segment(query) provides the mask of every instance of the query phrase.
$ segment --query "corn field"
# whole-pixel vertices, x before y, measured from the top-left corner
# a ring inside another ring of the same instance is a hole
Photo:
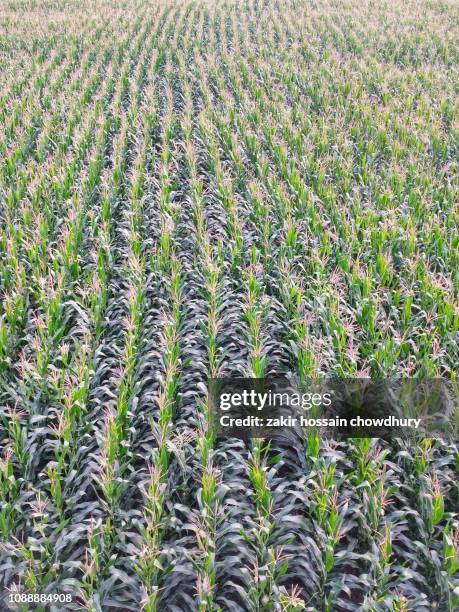
[[[0,609],[175,612],[452,611],[459,608],[459,445],[439,439],[388,442],[369,438],[335,441],[307,435],[295,446],[259,439],[217,438],[209,426],[208,378],[217,377],[263,377],[288,371],[298,376],[455,378],[459,362],[458,108],[457,103],[459,3],[447,0],[1,0],[0,19]],[[64,604],[52,594],[68,594]]]

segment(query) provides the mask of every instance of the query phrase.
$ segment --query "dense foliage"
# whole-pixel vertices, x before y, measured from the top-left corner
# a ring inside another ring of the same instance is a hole
[[[370,439],[336,442],[306,435],[295,447],[263,441],[216,440],[208,426],[207,377],[294,372],[298,375],[454,377],[459,362],[457,132],[458,3],[453,0],[342,0],[3,0],[0,7],[0,591],[7,606],[9,592],[73,594],[65,609],[155,611],[454,610],[459,604],[458,446],[438,440],[385,443]],[[25,602],[17,609],[45,608]]]

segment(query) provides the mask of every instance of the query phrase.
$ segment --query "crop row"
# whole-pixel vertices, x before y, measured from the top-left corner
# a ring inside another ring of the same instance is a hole
[[[0,12],[0,120],[0,588],[9,593],[71,593],[70,610],[283,610],[453,610],[459,603],[458,449],[455,443],[433,439],[385,442],[374,439],[322,440],[315,434],[299,436],[293,445],[281,441],[218,439],[210,425],[208,378],[224,376],[262,377],[290,371],[303,380],[311,376],[455,378],[459,361],[457,162],[454,95],[454,2],[304,2],[299,0],[135,1],[8,0]]]

